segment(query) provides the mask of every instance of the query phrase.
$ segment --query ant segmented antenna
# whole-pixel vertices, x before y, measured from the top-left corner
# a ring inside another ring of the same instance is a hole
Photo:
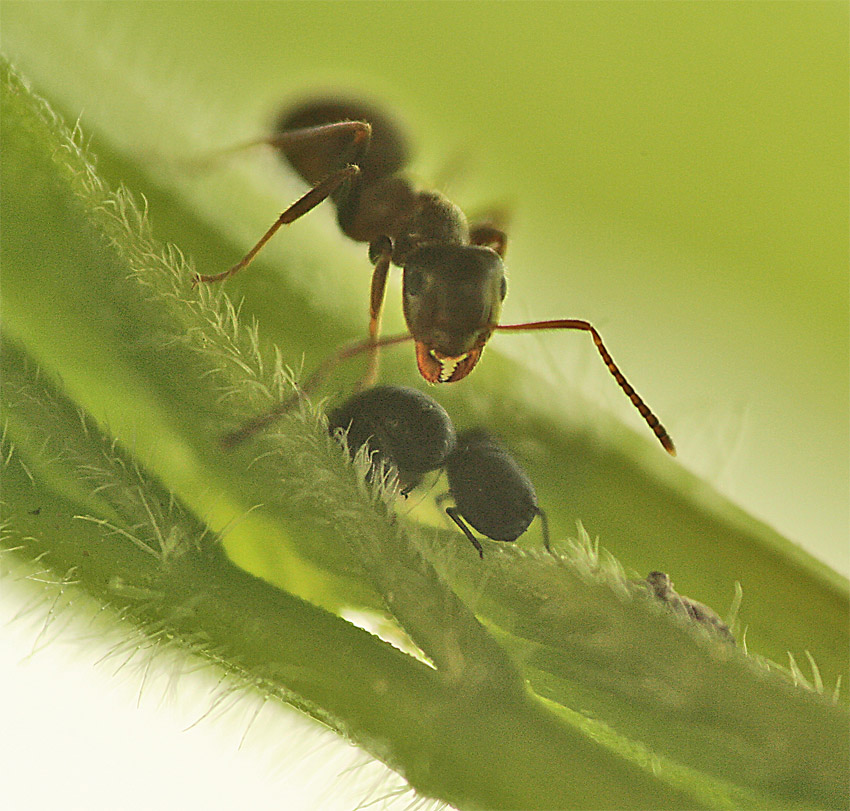
[[[500,325],[496,326],[496,331],[523,331],[557,329],[583,330],[591,333],[594,343],[606,366],[618,384],[639,412],[667,452],[675,456],[676,450],[671,437],[655,415],[627,380],[606,348],[597,330],[587,321],[576,319],[558,319],[554,320],[511,325]]]

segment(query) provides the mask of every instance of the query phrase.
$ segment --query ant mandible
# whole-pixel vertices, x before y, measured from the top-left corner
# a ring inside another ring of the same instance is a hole
[[[351,239],[369,244],[369,257],[374,266],[371,285],[368,339],[345,346],[329,357],[301,387],[302,394],[317,386],[339,361],[366,352],[370,362],[359,387],[371,386],[378,374],[378,348],[413,339],[419,371],[428,383],[458,382],[471,372],[493,332],[566,329],[588,331],[607,368],[669,453],[675,455],[674,443],[661,423],[621,373],[593,325],[582,319],[561,319],[506,325],[499,322],[507,287],[503,261],[508,235],[491,224],[469,225],[461,209],[437,191],[418,190],[399,173],[410,158],[406,140],[398,126],[380,110],[362,102],[331,98],[311,99],[280,116],[273,135],[245,145],[268,144],[278,149],[291,166],[312,188],[284,211],[250,251],[229,270],[213,275],[195,275],[193,284],[223,281],[247,266],[281,226],[292,223],[329,197],[335,205],[339,227]],[[409,334],[380,338],[380,322],[390,264],[403,268],[403,311]],[[225,443],[232,446],[273,421],[289,407],[289,400],[225,437]]]

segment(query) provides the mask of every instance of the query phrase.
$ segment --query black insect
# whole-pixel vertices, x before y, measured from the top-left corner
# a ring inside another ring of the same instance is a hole
[[[411,388],[392,386],[381,386],[364,390],[356,394],[328,415],[329,429],[332,435],[347,431],[348,448],[354,451],[367,443],[372,454],[371,476],[375,475],[382,461],[396,468],[400,486],[405,494],[420,484],[425,474],[442,467],[456,445],[456,433],[450,417],[440,404],[424,393]]]
[[[366,352],[370,361],[360,387],[369,386],[377,377],[379,347],[413,339],[419,372],[430,383],[458,382],[471,372],[493,332],[562,329],[588,331],[606,366],[669,453],[675,453],[673,442],[662,425],[618,369],[595,328],[585,320],[561,319],[507,325],[499,323],[507,286],[503,261],[508,235],[490,223],[469,224],[462,211],[438,191],[420,190],[399,174],[410,158],[407,141],[398,125],[382,111],[362,102],[335,98],[311,99],[280,116],[274,135],[251,143],[272,145],[312,188],[284,211],[244,258],[222,274],[195,276],[194,283],[222,281],[247,266],[280,227],[293,222],[330,196],[336,208],[339,227],[351,239],[369,244],[369,257],[374,266],[371,285],[368,339],[338,349],[302,386],[302,393],[317,385],[339,361]],[[380,325],[388,272],[392,264],[403,268],[403,308],[409,334],[380,338]],[[287,402],[228,437],[228,443],[236,443],[273,420],[289,406]]]
[[[465,522],[491,540],[512,542],[525,532],[537,514],[541,517],[545,547],[550,550],[546,516],[538,506],[536,494],[528,477],[506,450],[483,430],[466,431],[457,436],[448,414],[435,400],[422,392],[405,387],[381,386],[360,391],[328,415],[329,432],[336,436],[346,431],[348,449],[352,453],[367,443],[372,456],[371,477],[375,476],[382,462],[395,466],[404,495],[420,484],[426,473],[445,467],[449,483],[449,492],[437,500],[452,499],[456,505],[445,510],[484,558],[482,546]]]
[[[545,548],[551,552],[546,514],[539,508],[535,490],[529,478],[510,454],[486,432],[480,429],[474,429],[458,434],[456,447],[447,459],[445,465],[449,486],[448,496],[454,500],[456,506],[446,508],[446,512],[464,533],[483,558],[482,546],[466,524],[492,540],[512,543],[527,530],[536,515],[541,517]]]
[[[668,574],[658,571],[653,571],[639,584],[645,586],[651,594],[673,611],[687,616],[694,621],[716,634],[726,642],[735,645],[735,639],[729,627],[720,618],[714,610],[700,602],[679,594],[673,589],[673,585]]]

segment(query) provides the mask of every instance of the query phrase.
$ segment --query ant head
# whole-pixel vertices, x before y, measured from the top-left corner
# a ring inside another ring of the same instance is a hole
[[[498,322],[506,289],[504,266],[498,254],[488,247],[448,244],[425,244],[413,251],[405,263],[403,277],[403,305],[406,322],[415,342],[418,366],[423,378],[432,383],[457,381],[466,376],[476,364],[487,341]]]

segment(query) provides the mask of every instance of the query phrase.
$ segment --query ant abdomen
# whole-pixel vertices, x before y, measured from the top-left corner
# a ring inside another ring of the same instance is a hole
[[[274,133],[279,134],[341,122],[363,122],[371,125],[371,138],[368,151],[357,162],[364,182],[369,185],[382,178],[395,174],[410,161],[410,152],[408,140],[399,123],[378,107],[367,102],[328,96],[310,99],[282,111],[275,124]],[[284,157],[310,185],[315,185],[333,172],[345,166],[346,153],[351,145],[350,135],[342,131],[337,138],[327,138],[318,146],[315,141],[307,143],[288,143],[279,147]]]

